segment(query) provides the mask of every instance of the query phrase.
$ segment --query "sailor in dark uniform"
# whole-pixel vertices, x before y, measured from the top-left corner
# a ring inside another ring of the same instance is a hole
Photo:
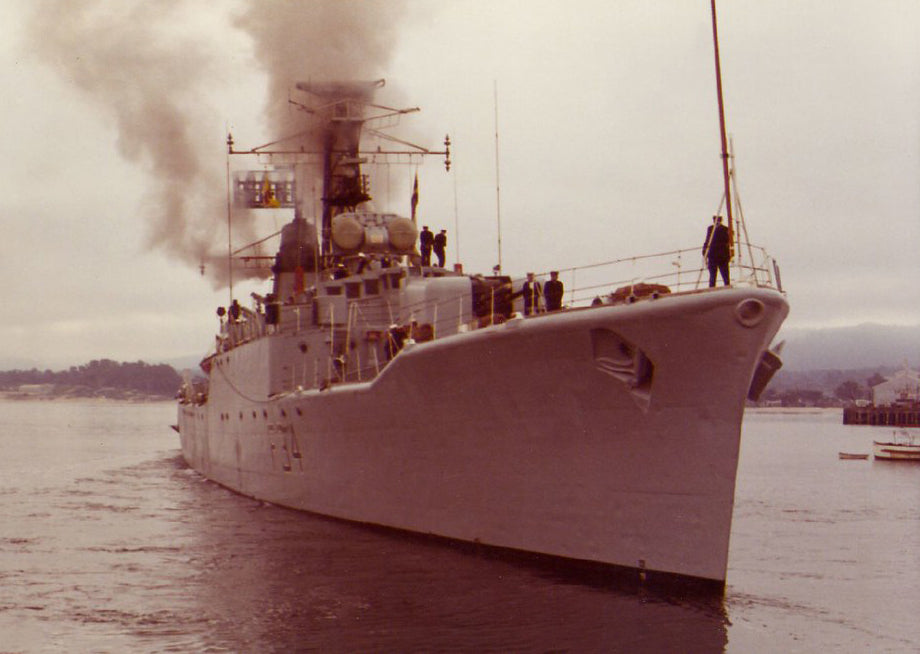
[[[729,286],[730,237],[728,228],[722,222],[722,216],[714,216],[712,225],[708,226],[702,252],[706,259],[709,272],[709,287],[715,287],[717,271],[721,275],[724,285]]]
[[[523,296],[524,311],[524,315],[527,316],[539,313],[542,301],[543,290],[541,284],[535,280],[534,273],[529,272],[520,292],[514,294],[512,297]]]
[[[433,249],[435,254],[438,258],[438,266],[443,268],[445,263],[447,238],[445,229],[443,229],[434,237],[433,244]]]
[[[427,225],[424,225],[419,237],[420,249],[422,260],[422,266],[430,266],[432,246],[434,235],[429,229]]]
[[[561,309],[564,292],[564,288],[563,284],[558,278],[558,271],[551,271],[550,275],[551,279],[545,283],[543,292],[544,296],[546,312],[555,311]]]

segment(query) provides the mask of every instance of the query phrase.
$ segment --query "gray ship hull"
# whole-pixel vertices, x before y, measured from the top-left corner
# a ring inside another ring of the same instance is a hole
[[[213,363],[207,402],[180,404],[178,417],[183,455],[190,465],[210,479],[249,497],[333,517],[498,547],[725,582],[742,416],[753,374],[789,309],[781,294],[769,289],[726,288],[542,315],[407,346],[373,380],[260,396],[253,389],[270,376],[271,350],[289,336],[267,336],[242,345]]]

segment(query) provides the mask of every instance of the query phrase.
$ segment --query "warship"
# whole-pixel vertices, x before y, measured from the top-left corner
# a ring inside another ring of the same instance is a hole
[[[257,255],[245,248],[229,252],[235,267],[262,266],[271,279],[265,293],[218,310],[220,325],[214,347],[200,363],[205,376],[186,380],[178,394],[178,425],[183,457],[200,474],[245,496],[329,517],[487,547],[650,575],[677,576],[725,586],[742,418],[747,399],[756,398],[782,362],[770,345],[788,311],[775,262],[761,249],[742,241],[731,212],[726,152],[726,203],[734,251],[731,284],[710,288],[703,283],[703,270],[674,262],[700,260],[700,246],[559,271],[567,281],[563,307],[550,311],[522,291],[525,280],[496,270],[480,275],[432,264],[419,248],[414,199],[409,218],[375,208],[368,170],[384,161],[409,162],[436,155],[450,167],[450,141],[437,153],[385,134],[389,124],[415,109],[393,109],[374,102],[380,82],[298,83],[306,127],[291,138],[240,151],[228,136],[229,153],[258,159],[261,170],[235,171],[232,183],[233,210],[288,212],[274,255]],[[319,202],[309,190],[317,178],[322,188]],[[367,136],[379,144],[364,147]]]

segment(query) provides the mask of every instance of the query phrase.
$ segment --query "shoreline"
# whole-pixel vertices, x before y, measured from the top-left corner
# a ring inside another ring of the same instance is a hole
[[[127,395],[96,395],[60,394],[29,393],[17,391],[0,391],[0,401],[35,402],[78,402],[87,401],[103,403],[148,404],[166,402],[175,402],[175,398],[171,396],[157,395]]]
[[[143,394],[132,391],[117,391],[113,389],[98,392],[80,391],[74,392],[71,388],[71,392],[34,392],[15,390],[0,390],[0,400],[19,401],[82,401],[87,400],[108,402],[142,403],[173,402],[177,399],[172,395]],[[844,407],[761,407],[751,406],[745,408],[745,413],[766,414],[782,414],[791,415],[800,414],[817,414],[842,411]]]
[[[745,407],[745,413],[770,414],[817,414],[831,412],[838,412],[842,411],[844,407],[840,406],[834,406],[830,407]]]

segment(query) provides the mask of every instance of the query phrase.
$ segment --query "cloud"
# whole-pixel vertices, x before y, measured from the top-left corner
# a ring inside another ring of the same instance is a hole
[[[422,217],[450,231],[449,258],[458,250],[467,271],[488,271],[497,260],[495,89],[497,85],[504,268],[512,273],[571,266],[697,245],[722,193],[708,7],[685,2],[601,1],[314,2],[49,0],[3,3],[0,80],[9,91],[1,128],[7,150],[0,267],[8,286],[8,309],[23,329],[4,341],[20,351],[52,350],[79,363],[93,342],[97,359],[115,341],[105,327],[155,301],[167,304],[187,344],[213,331],[213,307],[228,300],[220,277],[227,248],[226,135],[231,130],[239,147],[251,147],[288,133],[303,114],[287,102],[295,81],[388,78],[381,102],[423,107],[394,132],[433,148],[451,133],[454,166],[448,175],[438,163],[419,169]],[[920,42],[914,36],[920,5],[895,1],[771,2],[736,1],[719,4],[728,122],[735,146],[739,188],[751,238],[778,256],[793,309],[789,324],[844,324],[883,315],[889,322],[920,322],[920,258]],[[407,213],[413,167],[392,166],[374,183],[375,199],[384,208]],[[280,228],[274,217],[234,214],[234,247]],[[119,344],[133,360],[132,348],[157,348],[167,337],[145,332],[145,340]],[[86,328],[82,340],[72,331],[50,334],[47,315]],[[207,284],[196,271],[203,260],[211,277]]]

